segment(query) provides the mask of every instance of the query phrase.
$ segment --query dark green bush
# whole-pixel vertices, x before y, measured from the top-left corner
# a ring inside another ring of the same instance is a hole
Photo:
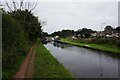
[[[25,47],[28,45],[28,44],[26,40],[26,36],[25,38],[26,35],[24,31],[21,27],[22,26],[18,21],[13,18],[8,14],[7,13],[3,13],[2,18],[2,52],[3,50],[2,55],[2,62],[3,70],[5,69],[12,68],[15,62],[17,57],[23,54],[27,53],[28,49],[28,48]]]
[[[107,44],[115,46],[119,46],[120,44],[120,40],[116,38],[95,38],[91,40],[91,43],[102,44]]]
[[[120,40],[117,40],[117,42],[115,43],[119,48],[120,46]]]

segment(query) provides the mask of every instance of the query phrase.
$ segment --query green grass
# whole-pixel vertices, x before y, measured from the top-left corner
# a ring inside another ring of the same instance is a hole
[[[111,46],[111,45],[98,44],[89,44],[91,48],[94,48],[100,50],[109,52],[118,53],[120,54],[120,48]]]
[[[61,41],[62,42],[68,43],[73,45],[83,47],[87,45],[88,47],[94,49],[104,51],[113,53],[117,53],[120,54],[120,48],[114,46],[103,44],[92,44],[88,43],[90,44],[86,43],[83,43],[70,41],[70,39],[66,38],[62,38]]]
[[[27,52],[26,54],[22,54],[16,57],[16,60],[14,64],[10,65],[12,67],[10,68],[6,69],[2,69],[3,71],[2,72],[2,76],[3,80],[5,78],[13,78],[13,77],[19,69],[21,65],[27,54],[32,45],[25,46],[27,47],[26,51],[27,49],[26,53]],[[24,53],[24,52],[23,51],[23,53]]]
[[[21,64],[25,57],[25,55],[24,55],[17,57],[16,61],[12,68],[11,69],[7,69],[2,72],[2,78],[12,78],[18,70],[19,69]]]
[[[72,72],[70,72],[61,64],[54,58],[48,50],[44,47],[42,43],[38,42],[37,44],[35,57],[34,70],[35,68],[34,78],[73,78],[73,75],[70,73]]]

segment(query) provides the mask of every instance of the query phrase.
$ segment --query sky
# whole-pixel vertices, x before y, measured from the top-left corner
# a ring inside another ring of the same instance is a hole
[[[118,26],[118,1],[120,0],[39,0],[33,1],[34,0],[29,0],[29,2],[35,2],[37,1],[38,3],[37,7],[33,10],[33,13],[38,17],[40,21],[46,21],[47,24],[42,26],[43,31],[45,32],[52,33],[56,31],[59,31],[63,29],[71,29],[76,31],[76,30],[84,28],[88,28],[99,31],[104,30],[105,26],[108,25],[112,26],[114,28]],[[5,0],[8,1],[8,2],[13,0]],[[23,0],[26,1],[27,3],[27,0]],[[14,0],[16,1],[18,0]]]
[[[104,30],[104,28],[106,25],[110,25],[115,28],[116,27],[118,26],[118,3],[116,2],[39,2],[35,10],[34,11],[35,15],[37,15],[38,16],[40,20],[48,22],[47,23],[47,25],[45,25],[42,27],[43,31],[50,33],[53,33],[55,31],[59,31],[63,29],[70,29],[77,30],[83,28],[88,28],[99,31],[102,30]]]

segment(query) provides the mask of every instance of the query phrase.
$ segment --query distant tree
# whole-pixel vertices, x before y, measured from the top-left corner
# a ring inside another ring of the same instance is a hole
[[[74,33],[79,34],[80,34],[81,29],[79,29]]]
[[[88,38],[92,35],[90,34],[94,32],[94,31],[90,29],[84,28],[80,29],[76,32],[81,35],[81,38]]]
[[[114,27],[112,27],[108,25],[108,27],[107,25],[104,29],[105,33],[110,35],[111,33],[112,35],[113,28]]]
[[[49,36],[47,32],[43,32],[42,35],[42,37],[46,37]]]
[[[61,31],[59,36],[63,37],[67,37],[75,35],[74,34],[74,30],[63,30]]]
[[[119,33],[120,31],[120,26],[116,27],[116,29]]]
[[[119,39],[120,37],[120,26],[118,26],[118,28],[117,26],[115,30],[118,32]]]
[[[96,32],[90,29],[84,28],[82,29],[80,29],[76,31],[67,29],[67,30],[58,31],[51,34],[51,36],[54,36],[52,37],[59,35],[57,36],[64,37],[69,37],[74,36],[81,35],[81,38],[89,38],[91,35],[91,33]]]
[[[58,31],[51,34],[51,36],[53,36],[54,38],[54,36],[67,37],[73,36],[75,33],[75,32],[76,31],[72,30],[67,29],[67,30]]]

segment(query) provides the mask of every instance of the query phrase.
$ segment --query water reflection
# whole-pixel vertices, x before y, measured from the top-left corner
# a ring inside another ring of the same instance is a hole
[[[60,42],[62,43],[58,42],[60,43],[56,42],[50,42],[56,47],[64,48],[71,47],[73,46],[71,45],[67,44]]]
[[[58,59],[59,63],[60,62],[68,69],[78,78],[117,78],[118,76],[118,61],[120,60],[116,54],[112,54],[104,52],[88,49],[80,47],[73,46],[68,44],[59,43],[55,42],[51,42],[53,43],[49,43],[46,45],[45,46],[49,51],[50,49],[50,51],[54,57]]]

